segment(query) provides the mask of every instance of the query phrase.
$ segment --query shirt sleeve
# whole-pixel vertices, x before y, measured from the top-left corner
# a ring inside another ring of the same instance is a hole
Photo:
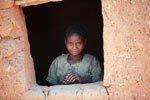
[[[93,82],[102,81],[102,76],[101,67],[99,61],[94,57],[91,63],[91,81]]]
[[[47,81],[51,83],[56,85],[57,83],[58,85],[58,78],[56,73],[57,73],[58,62],[56,58],[52,63],[49,69],[48,76],[46,79]]]

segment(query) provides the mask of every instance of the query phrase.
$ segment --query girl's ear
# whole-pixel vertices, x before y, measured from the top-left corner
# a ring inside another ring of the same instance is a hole
[[[64,41],[66,45],[67,40],[66,42],[66,38],[64,38]]]

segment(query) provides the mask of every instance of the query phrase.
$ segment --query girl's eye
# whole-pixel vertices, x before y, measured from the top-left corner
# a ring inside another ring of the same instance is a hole
[[[70,42],[67,43],[70,45],[72,45],[72,43]]]
[[[76,43],[79,45],[80,45],[80,42]]]

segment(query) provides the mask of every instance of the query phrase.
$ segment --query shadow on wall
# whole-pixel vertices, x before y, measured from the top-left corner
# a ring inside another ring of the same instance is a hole
[[[73,24],[75,23],[84,25],[86,28],[88,36],[88,41],[85,50],[88,53],[92,54],[97,57],[100,61],[102,66],[102,69],[104,69],[103,64],[104,60],[103,53],[103,21],[101,11],[101,1],[99,0],[65,0],[64,2],[48,3],[40,5],[32,6],[23,8],[26,20],[27,29],[28,29],[29,40],[31,48],[31,54],[34,60],[34,61],[36,76],[37,83],[40,85],[46,85],[45,81],[44,81],[47,76],[49,67],[54,58],[63,53],[67,53],[67,51],[65,47],[63,38],[64,32],[66,28],[69,24]]]

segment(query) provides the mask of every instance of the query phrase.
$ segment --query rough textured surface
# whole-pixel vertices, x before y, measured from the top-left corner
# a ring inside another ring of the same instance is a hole
[[[62,1],[64,0],[16,0],[15,3],[17,5],[19,5],[23,7],[26,6],[36,5],[50,2]]]
[[[115,0],[102,0],[102,6],[104,22],[104,64],[105,68],[104,81],[104,86],[107,88],[101,87],[99,83],[70,85],[66,86],[61,85],[49,87],[40,86],[36,85],[35,80],[34,68],[32,59],[30,53],[30,49],[28,41],[27,32],[25,24],[24,16],[22,12],[22,9],[14,5],[14,0],[0,0],[0,100],[149,100],[150,98],[150,67],[150,61],[149,63],[150,55],[150,1],[146,0],[121,0],[123,1]]]
[[[109,95],[110,100],[150,100],[150,67],[150,34],[150,1],[148,0],[120,0],[122,1],[116,0],[102,0],[102,10],[104,21],[104,31],[103,35],[104,41],[104,60],[105,58],[104,65],[105,66],[104,85],[108,87],[107,88]]]
[[[17,100],[17,98],[21,98],[24,91],[28,89],[28,87],[31,83],[35,83],[35,78],[32,59],[30,54],[30,50],[28,42],[27,33],[24,18],[24,16],[21,8],[15,6],[11,6],[13,5],[9,3],[14,1],[13,0],[9,0],[11,2],[6,2],[7,0],[1,0],[0,1],[0,100]],[[3,9],[1,9],[2,8],[3,6]]]
[[[0,9],[5,9],[13,7],[14,3],[14,0],[0,0]]]
[[[95,83],[87,84],[82,84],[66,85],[61,85],[48,87],[44,87],[35,85],[30,88],[25,94],[24,92],[24,100],[108,100],[107,92],[103,86],[101,86],[99,82]]]
[[[105,88],[100,85],[100,83],[86,84],[70,85],[62,86],[64,85],[48,87],[40,86],[36,85],[35,80],[35,75],[33,63],[30,53],[30,49],[28,41],[27,32],[27,30],[25,24],[24,16],[22,12],[22,8],[19,7],[14,5],[14,1],[12,0],[10,1],[12,2],[7,2],[7,0],[1,0],[0,3],[1,7],[0,8],[0,100],[100,100],[98,99],[106,100],[108,99],[107,92]]]

